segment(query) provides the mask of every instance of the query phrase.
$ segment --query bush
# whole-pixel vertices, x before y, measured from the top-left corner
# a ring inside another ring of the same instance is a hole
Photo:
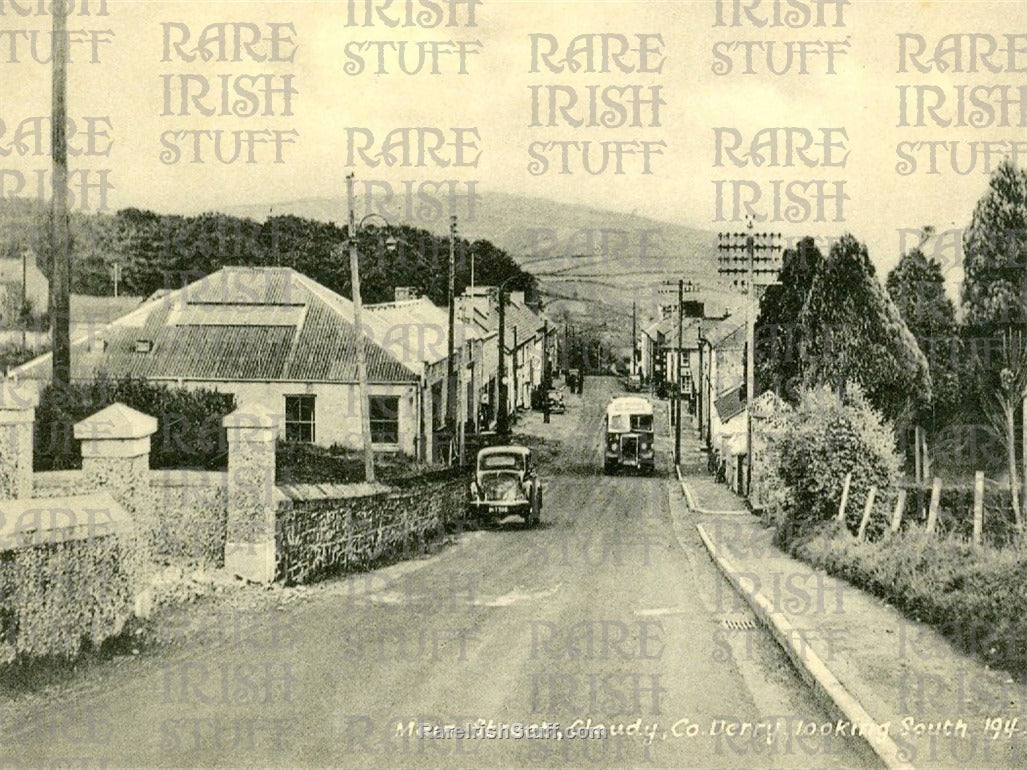
[[[301,442],[293,442],[281,440],[276,445],[276,484],[360,483],[364,481],[364,459],[362,451],[335,446],[327,447]],[[375,462],[376,476],[385,483],[390,483],[416,473],[420,470],[417,462],[406,455],[376,455]]]
[[[221,424],[224,416],[236,409],[234,395],[203,389],[191,390],[153,383],[137,378],[114,379],[103,374],[90,383],[75,383],[61,390],[51,384],[43,391],[36,413],[34,440],[34,467],[36,471],[81,468],[81,447],[73,436],[73,425],[117,401],[158,419],[158,430],[151,438],[150,464],[152,468],[185,468],[224,469],[227,465],[227,444]]]
[[[778,460],[777,472],[781,483],[772,500],[777,543],[786,548],[818,531],[822,523],[836,517],[845,476],[852,473],[845,522],[853,529],[858,526],[870,486],[877,487],[878,499],[883,499],[892,493],[899,477],[901,463],[895,447],[893,431],[872,408],[858,388],[852,388],[843,400],[826,387],[801,392],[798,406],[794,412],[783,415],[784,429],[776,434],[770,455]]]

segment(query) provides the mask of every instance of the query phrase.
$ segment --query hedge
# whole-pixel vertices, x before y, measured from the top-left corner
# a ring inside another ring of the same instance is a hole
[[[73,436],[73,425],[114,402],[121,402],[134,409],[157,418],[158,430],[151,438],[151,468],[183,468],[224,469],[227,465],[227,443],[222,426],[222,418],[236,409],[233,395],[204,389],[192,390],[154,383],[131,377],[116,379],[102,375],[88,383],[76,383],[60,389],[51,384],[42,393],[36,415],[34,434],[34,467],[36,471],[81,468],[81,447]]]
[[[915,619],[932,625],[962,650],[978,655],[990,664],[1020,675],[1027,673],[1027,554],[1019,549],[977,549],[959,537],[930,537],[919,527],[887,535],[876,541],[858,541],[835,522],[824,527],[819,535],[796,544],[792,553],[813,565],[883,598]]]

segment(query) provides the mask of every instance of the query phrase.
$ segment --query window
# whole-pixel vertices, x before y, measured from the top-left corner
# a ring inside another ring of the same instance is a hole
[[[652,415],[631,415],[631,428],[635,431],[653,431],[653,419]]]
[[[399,444],[399,396],[371,396],[370,400],[370,427],[372,439],[372,443],[383,444]]]
[[[615,433],[627,432],[629,429],[629,419],[628,415],[622,414],[609,415],[608,422],[608,432]]]
[[[315,395],[295,395],[293,396],[285,396],[285,440],[312,443],[315,439]]]

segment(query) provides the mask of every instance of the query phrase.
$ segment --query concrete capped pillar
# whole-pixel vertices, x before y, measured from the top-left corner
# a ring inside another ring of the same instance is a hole
[[[135,522],[139,534],[148,545],[156,526],[156,513],[150,484],[149,461],[152,434],[157,431],[158,421],[117,401],[74,425],[74,438],[81,440],[83,477],[90,488],[106,490],[120,503]]]
[[[276,570],[276,514],[278,501],[275,484],[276,463],[275,456],[276,441],[282,417],[261,406],[239,408],[222,419],[228,438],[227,532],[225,551],[225,570],[255,582],[268,583],[274,581]]]
[[[30,380],[0,380],[0,499],[18,499],[31,497],[33,492],[33,445],[32,440],[35,409],[39,400],[39,388],[37,382]]]
[[[156,419],[117,401],[74,425],[73,434],[81,443],[83,477],[87,490],[100,490],[108,493],[124,510],[133,522],[131,533],[125,533],[126,553],[126,567],[133,585],[136,615],[148,616],[152,600],[147,581],[153,566],[153,543],[157,522],[154,498],[150,484],[150,437],[159,427]]]

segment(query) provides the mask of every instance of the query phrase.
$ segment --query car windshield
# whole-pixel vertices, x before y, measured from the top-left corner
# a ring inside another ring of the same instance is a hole
[[[521,456],[513,454],[493,454],[480,458],[479,467],[483,470],[497,470],[501,469],[512,470],[522,470],[522,460]]]

